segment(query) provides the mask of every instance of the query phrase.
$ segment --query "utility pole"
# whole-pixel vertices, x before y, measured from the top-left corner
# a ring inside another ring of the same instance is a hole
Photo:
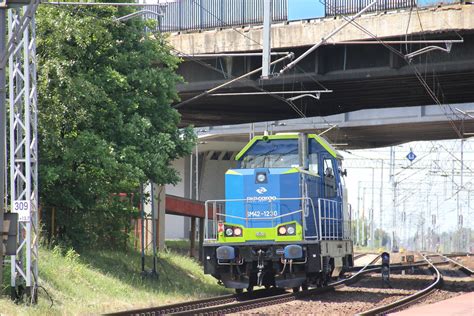
[[[272,0],[264,0],[264,8],[263,31],[263,43],[262,66],[262,74],[261,79],[268,79],[270,75],[271,50],[271,35],[272,13]]]
[[[6,73],[5,66],[0,62],[0,166],[1,170],[0,177],[0,289],[2,288],[3,280],[3,259],[4,255],[3,244],[3,231],[5,207],[5,176],[4,172],[6,171],[6,118]],[[0,8],[0,56],[6,56],[6,28],[7,24],[6,17],[7,8]]]
[[[384,179],[383,175],[384,163],[383,159],[380,159],[381,163],[381,175],[380,194],[379,201],[380,205],[379,216],[380,216],[379,221],[379,228],[381,233],[380,236],[380,247],[382,247],[382,243],[383,219],[383,193]]]
[[[371,197],[372,201],[371,202],[370,223],[370,247],[374,247],[375,246],[374,239],[374,197],[375,189],[374,185],[375,181],[375,170],[376,169],[372,168],[372,180]]]
[[[361,186],[361,181],[359,181],[358,186],[358,193],[357,204],[357,208],[356,227],[356,244],[359,245],[360,239],[360,217],[361,211],[360,206],[361,196],[360,192]]]
[[[38,244],[39,240],[38,197],[38,173],[37,118],[36,55],[35,13],[40,2],[39,0],[23,1],[12,0],[8,9],[8,30],[9,28],[7,54],[0,56],[0,64],[4,66],[8,57],[9,71],[9,125],[10,191],[11,212],[18,213],[18,235],[16,255],[11,256],[11,294],[13,299],[17,299],[22,293],[26,293],[31,304],[37,302],[38,277]]]
[[[362,245],[365,246],[366,246],[366,233],[365,216],[365,203],[366,187],[364,187],[363,190],[362,213]]]
[[[461,162],[460,183],[460,187],[458,190],[458,210],[459,214],[458,218],[459,224],[459,251],[463,251],[464,246],[463,237],[463,215],[462,208],[461,204],[459,200],[459,196],[461,193],[461,198],[464,197],[462,193],[464,189],[463,177],[464,169],[464,139],[461,139]]]
[[[396,202],[397,198],[396,193],[397,195],[396,188],[397,184],[395,180],[395,148],[391,145],[390,152],[390,178],[392,186],[392,191],[393,195],[392,202],[392,224],[391,249],[392,251],[395,245],[396,245],[395,239],[396,231],[395,233],[396,221]]]

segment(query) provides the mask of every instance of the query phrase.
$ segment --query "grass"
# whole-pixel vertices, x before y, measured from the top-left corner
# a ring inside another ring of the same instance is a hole
[[[189,255],[190,249],[190,241],[188,240],[166,240],[165,243],[167,248],[173,251],[174,252],[185,255]],[[198,254],[198,242],[196,239],[195,248],[195,253]]]
[[[203,274],[201,266],[195,260],[171,251],[160,253],[157,267],[159,278],[142,278],[140,274],[141,269],[139,252],[133,251],[88,251],[79,255],[71,249],[65,253],[58,248],[51,249],[41,248],[40,253],[40,283],[53,298],[54,305],[50,307],[51,303],[43,290],[39,291],[39,303],[35,306],[28,306],[24,304],[16,305],[6,297],[0,298],[0,315],[90,315],[129,309],[161,305],[219,295],[229,292],[215,283],[214,279]],[[147,257],[147,266],[149,270],[151,258]]]

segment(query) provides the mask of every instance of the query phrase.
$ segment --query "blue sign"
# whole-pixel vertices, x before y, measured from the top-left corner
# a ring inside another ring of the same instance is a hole
[[[417,156],[411,151],[410,152],[406,157],[411,163],[414,159],[416,159]]]

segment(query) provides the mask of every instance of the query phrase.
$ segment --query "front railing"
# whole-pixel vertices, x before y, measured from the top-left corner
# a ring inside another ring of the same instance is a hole
[[[245,199],[209,200],[205,202],[205,225],[204,229],[206,242],[216,242],[218,234],[218,222],[237,224],[234,221],[242,222],[244,229],[258,222],[271,222],[271,227],[275,227],[300,213],[301,223],[303,230],[303,239],[328,240],[351,240],[351,210],[349,204],[345,210],[342,203],[334,200],[319,198],[316,209],[311,198],[307,197],[305,198],[278,198],[267,200],[258,201]],[[284,202],[298,202],[299,208],[283,214],[278,210],[285,206]],[[240,216],[226,213],[226,205],[237,205],[238,209],[246,216]],[[258,218],[251,212],[260,212]],[[256,211],[254,206],[258,206]]]
[[[248,228],[250,224],[257,222],[271,222],[271,227],[275,227],[290,217],[300,214],[301,220],[301,224],[303,227],[303,238],[305,238],[306,219],[310,215],[314,216],[315,212],[314,204],[311,198],[273,198],[275,199],[263,200],[234,199],[220,200],[209,200],[205,202],[205,241],[209,242],[213,242],[217,241],[218,229],[218,222],[229,222],[229,220],[236,220],[245,223],[244,228]],[[281,209],[284,202],[300,202],[299,207],[301,209],[294,210],[284,214],[279,214],[278,209]],[[239,209],[245,212],[245,216],[239,216],[226,214],[226,204],[238,204]],[[250,216],[254,212],[261,212],[263,216],[259,217]],[[318,228],[315,223],[314,230],[315,232]],[[256,211],[254,206],[258,206]],[[313,236],[306,236],[309,238]]]
[[[319,228],[318,230],[322,240],[349,240],[351,237],[351,210],[349,204],[347,210],[344,210],[343,203],[329,199],[320,198],[318,201],[318,220]]]

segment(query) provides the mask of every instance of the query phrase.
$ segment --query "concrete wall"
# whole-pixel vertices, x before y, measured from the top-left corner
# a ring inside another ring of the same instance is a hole
[[[237,164],[235,160],[211,160],[208,154],[203,163],[202,178],[200,182],[201,187],[200,190],[200,197],[202,201],[214,199],[225,199],[225,192],[224,179],[225,173],[228,169],[236,167]]]
[[[400,12],[390,12],[386,14],[368,14],[356,19],[358,23],[379,37],[392,37],[405,35],[408,27],[408,34],[445,32],[451,30],[474,30],[474,5],[451,5],[424,9],[419,11],[420,22],[416,13],[411,13],[407,10]],[[172,34],[169,38],[170,44],[178,50],[186,54],[194,54],[251,51],[263,50],[261,44],[262,38],[262,26],[256,26],[236,31],[232,29],[206,31],[198,33]],[[314,19],[309,22],[300,21],[287,24],[276,24],[272,26],[272,49],[282,49],[313,45],[345,21],[341,18]],[[332,41],[344,41],[371,38],[353,26],[349,25],[333,37]]]
[[[172,163],[173,167],[180,173],[181,181],[175,185],[166,185],[166,193],[172,195],[189,198],[189,157],[185,157],[177,160]],[[190,219],[185,217],[167,214],[166,216],[165,237],[167,239],[185,239],[189,238],[189,233]]]

